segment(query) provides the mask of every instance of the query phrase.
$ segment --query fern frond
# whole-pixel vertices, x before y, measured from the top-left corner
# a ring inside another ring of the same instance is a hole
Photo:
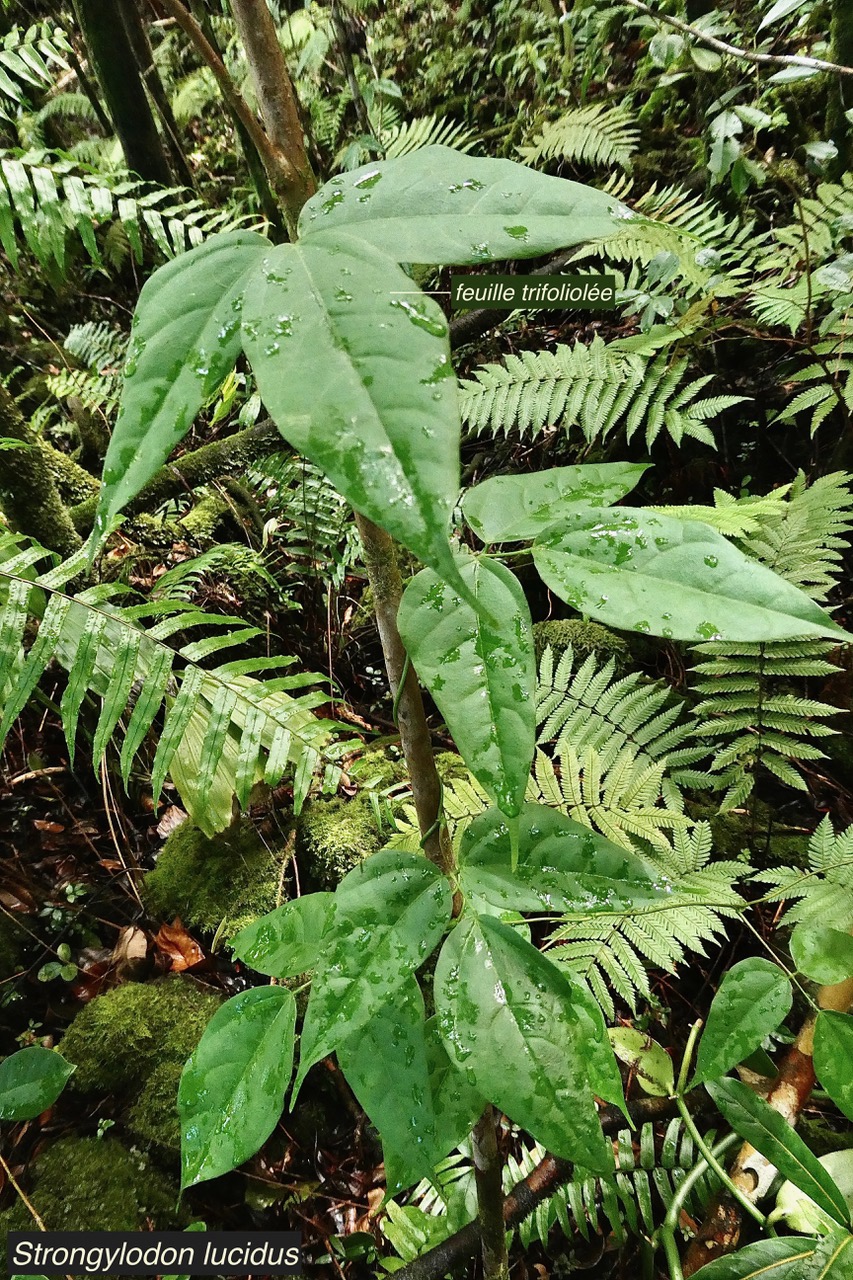
[[[766,896],[772,900],[792,902],[781,918],[781,923],[791,925],[801,922],[834,928],[847,932],[853,929],[853,825],[836,835],[831,820],[826,815],[810,838],[808,852],[810,871],[806,872],[799,868],[782,867],[758,873],[752,878],[770,887]]]
[[[0,44],[0,117],[11,121],[13,110],[31,101],[33,90],[42,91],[51,86],[58,71],[69,69],[66,57],[71,48],[62,29],[44,21],[33,25],[24,31],[17,25],[8,31]]]
[[[639,134],[634,115],[625,107],[597,103],[570,110],[554,121],[547,123],[529,145],[520,147],[519,151],[525,163],[532,165],[555,158],[596,166],[619,166],[630,170],[632,157],[639,145]]]
[[[295,569],[309,578],[327,581],[339,589],[347,573],[358,557],[359,546],[348,506],[321,471],[301,456],[281,453],[258,461],[253,469],[253,480],[261,492],[270,551],[287,560],[288,572],[291,578]]]
[[[469,152],[475,143],[475,136],[465,125],[434,114],[428,116],[418,117],[383,130],[379,138],[387,158],[399,157],[429,145],[441,144],[462,152]]]
[[[327,765],[326,784],[334,785],[341,744],[333,741],[334,726],[312,714],[327,698],[322,692],[303,692],[305,675],[284,673],[259,681],[256,674],[289,667],[293,658],[232,659],[226,652],[263,634],[239,618],[207,614],[188,602],[157,599],[131,605],[118,603],[128,590],[119,584],[102,584],[71,596],[62,588],[81,571],[85,550],[68,563],[25,577],[26,568],[49,555],[40,548],[24,563],[19,542],[4,538],[0,540],[0,580],[6,596],[0,616],[0,688],[3,710],[0,729],[2,743],[52,659],[69,672],[60,710],[72,759],[82,702],[90,694],[101,703],[94,739],[95,766],[128,710],[121,753],[121,771],[125,781],[161,709],[165,717],[152,765],[154,801],[169,773],[194,821],[210,835],[231,822],[234,801],[244,808],[256,783],[276,784],[289,766],[294,770],[294,807],[299,810],[319,765]],[[29,618],[39,619],[37,636],[27,648],[25,638]]]

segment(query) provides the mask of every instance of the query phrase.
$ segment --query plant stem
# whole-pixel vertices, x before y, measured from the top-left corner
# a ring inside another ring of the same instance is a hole
[[[488,1104],[472,1133],[472,1142],[484,1275],[485,1280],[508,1280],[509,1273],[505,1226],[503,1212],[502,1166],[497,1144],[496,1117],[492,1106]]]
[[[679,1112],[688,1131],[707,1162],[730,1193],[746,1212],[762,1226],[766,1223],[765,1217],[732,1180],[726,1170],[715,1157],[695,1123],[683,1098],[679,1097],[677,1101]]]

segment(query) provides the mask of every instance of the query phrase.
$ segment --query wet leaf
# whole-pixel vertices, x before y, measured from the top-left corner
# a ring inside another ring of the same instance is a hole
[[[817,1018],[814,1036],[814,1060],[815,1072],[823,1087],[844,1115],[853,1120],[853,1026],[853,1017],[833,1011],[821,1011]]]
[[[319,892],[302,896],[270,912],[240,931],[230,942],[236,956],[257,971],[278,978],[297,976],[313,968],[317,962],[322,937],[331,917],[333,898],[331,893]]]
[[[717,639],[748,642],[807,637],[845,638],[847,634],[807,595],[768,568],[751,559],[715,531],[699,523],[625,507],[604,510],[581,506],[567,512],[563,528],[542,535],[532,549],[537,569],[548,586],[575,609],[610,626],[695,642]]]
[[[460,851],[459,883],[464,895],[484,900],[497,909],[522,911],[621,912],[635,904],[666,897],[670,891],[667,882],[637,855],[631,853],[548,806],[531,803],[522,806],[518,828],[518,864],[513,871],[510,827],[502,814],[494,808],[475,818],[464,831]]]
[[[792,933],[790,943],[791,954],[799,972],[811,979],[822,984],[833,984],[843,981],[853,973],[853,936],[844,931],[829,927],[823,927],[810,922],[797,924]]]
[[[478,609],[473,608],[431,570],[421,571],[406,587],[397,617],[400,633],[418,675],[430,691],[469,769],[507,815],[517,815],[523,800],[535,748],[535,672],[532,625],[525,596],[515,576],[497,561],[460,554],[455,561]]]
[[[613,1172],[613,1155],[601,1131],[586,1063],[586,1020],[579,1012],[573,988],[555,966],[511,929],[491,918],[467,917],[456,924],[441,950],[435,974],[435,998],[440,1030],[450,1058],[486,1097],[551,1151],[598,1173]]]
[[[384,528],[440,574],[458,582],[448,538],[449,517],[458,495],[460,418],[445,319],[438,305],[415,288],[411,279],[384,253],[343,235],[333,242],[286,244],[268,249],[247,288],[243,309],[243,341],[264,402],[286,440],[320,468],[355,509]]]
[[[492,477],[467,490],[462,503],[464,517],[481,541],[487,544],[536,538],[542,531],[560,526],[567,509],[579,502],[591,507],[606,507],[616,502],[636,486],[649,465],[624,463],[603,463],[554,468],[530,474]]]
[[[39,1046],[32,1046],[11,1054],[0,1063],[0,1120],[21,1121],[35,1118],[55,1102],[75,1068],[58,1053]]]
[[[837,1223],[847,1227],[849,1221],[849,1211],[844,1195],[802,1139],[788,1124],[782,1115],[740,1081],[728,1078],[707,1083],[705,1087],[728,1124],[759,1151],[788,1179],[803,1191]]]
[[[706,1025],[699,1043],[693,1087],[705,1081],[721,1077],[756,1050],[767,1036],[777,1029],[789,1012],[792,1004],[792,993],[790,981],[779,967],[771,962],[757,957],[751,957],[734,965],[727,973],[711,1005]]]
[[[817,1243],[814,1254],[803,1274],[802,1280],[849,1280],[853,1269],[853,1234],[835,1231]]]
[[[376,246],[399,262],[439,264],[481,263],[534,257],[561,248],[618,234],[635,215],[616,198],[581,184],[546,175],[507,159],[475,158],[445,146],[431,145],[399,158],[371,163],[334,178],[306,203],[299,220],[299,236],[309,242],[333,242],[336,234],[344,230]]]
[[[269,248],[269,242],[255,232],[243,231],[211,236],[200,245],[166,263],[146,281],[138,300],[125,371],[119,412],[106,455],[96,528],[104,533],[116,513],[143,488],[190,429],[198,411],[232,369],[241,351],[240,305],[247,278],[258,261]]]
[[[182,1073],[178,1101],[182,1134],[182,1189],[213,1178],[239,1166],[259,1149],[272,1132],[280,1116],[293,1065],[296,1006],[292,994],[280,985],[254,988],[231,998],[215,1013]]]
[[[732,1255],[726,1256],[707,1264],[702,1268],[703,1280],[779,1280],[802,1280],[804,1263],[813,1256],[815,1240],[809,1237],[788,1237],[790,1238],[765,1240],[749,1245]]]
[[[643,1090],[651,1096],[668,1097],[674,1092],[674,1070],[672,1060],[663,1048],[645,1033],[630,1027],[610,1028],[607,1033],[616,1056],[627,1065],[632,1075]]]

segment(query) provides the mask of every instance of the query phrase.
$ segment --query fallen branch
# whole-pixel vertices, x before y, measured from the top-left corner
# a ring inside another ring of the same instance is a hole
[[[574,1165],[570,1162],[547,1154],[530,1174],[514,1186],[504,1200],[504,1221],[507,1228],[515,1227],[534,1212],[537,1207],[573,1177]],[[394,1273],[401,1280],[439,1280],[452,1268],[479,1252],[481,1241],[479,1222],[473,1221],[440,1244]],[[649,1097],[627,1104],[634,1125],[670,1119],[677,1115],[676,1100],[669,1098]],[[614,1134],[625,1127],[625,1116],[616,1108],[608,1105],[599,1114],[604,1134]],[[705,1090],[698,1090],[688,1096],[694,1114],[711,1111],[713,1107]]]

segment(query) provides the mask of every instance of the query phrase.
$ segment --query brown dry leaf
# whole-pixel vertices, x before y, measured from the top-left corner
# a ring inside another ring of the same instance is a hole
[[[186,820],[187,816],[186,812],[176,805],[169,805],[163,813],[159,821],[156,829],[158,835],[164,838],[168,837],[178,826]]]
[[[57,834],[65,831],[65,826],[61,824],[40,819],[33,819],[33,825],[37,830]]]
[[[146,967],[148,944],[145,932],[137,926],[125,926],[120,932],[112,953],[112,963],[120,978],[130,978],[139,973]]]
[[[154,942],[161,952],[169,958],[172,972],[180,972],[204,961],[204,951],[184,928],[180,919],[176,918],[171,925],[163,924],[154,938]]]

